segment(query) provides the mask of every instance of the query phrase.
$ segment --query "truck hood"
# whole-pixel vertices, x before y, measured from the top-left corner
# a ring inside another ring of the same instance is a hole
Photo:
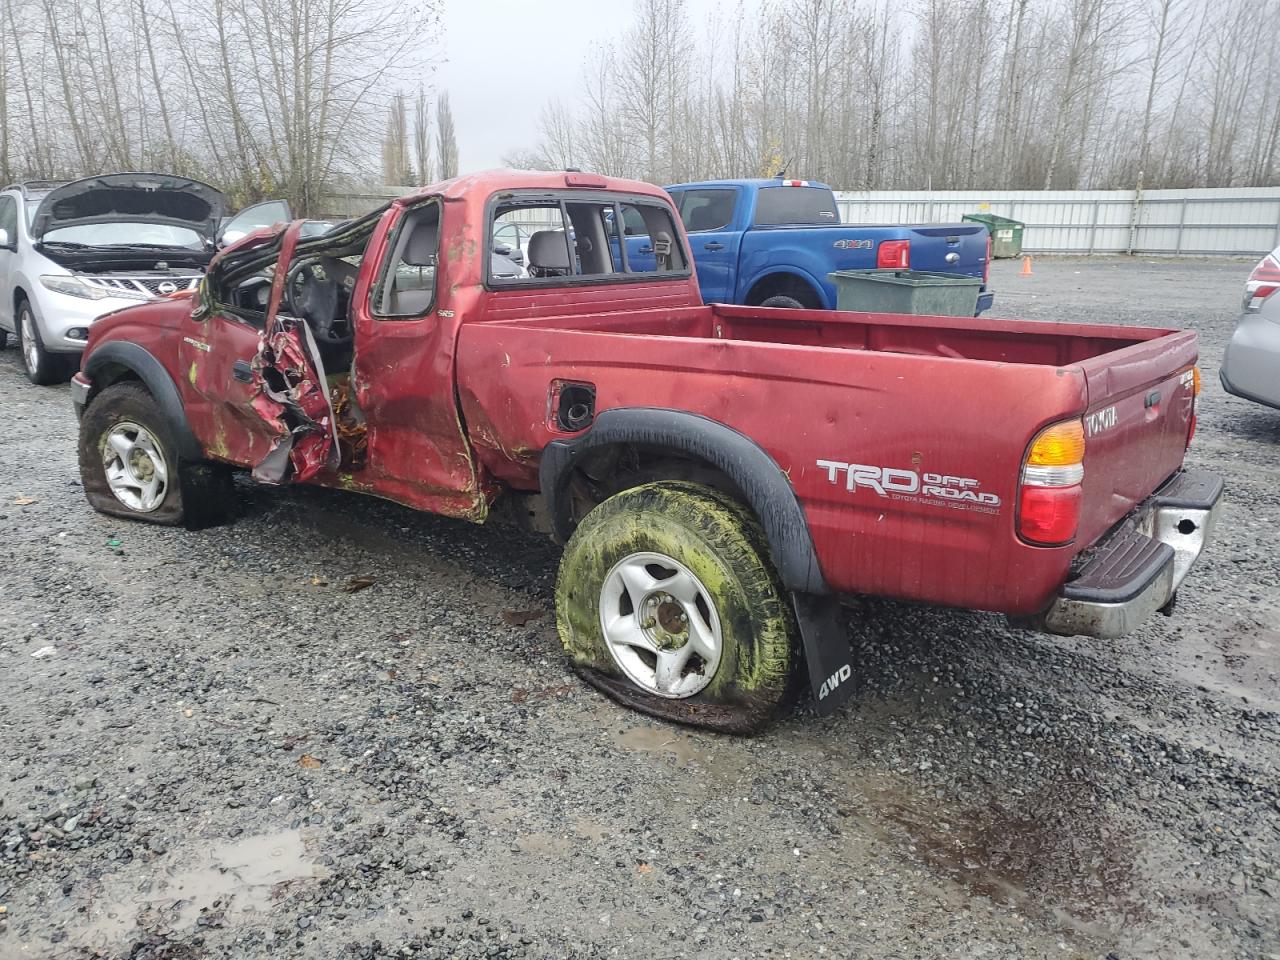
[[[218,226],[227,209],[227,198],[213,186],[191,179],[168,174],[122,173],[81,179],[58,187],[45,196],[36,211],[31,228],[32,238],[38,242],[50,231],[78,225],[124,222],[158,224],[188,228],[196,232],[210,244],[214,244]]]

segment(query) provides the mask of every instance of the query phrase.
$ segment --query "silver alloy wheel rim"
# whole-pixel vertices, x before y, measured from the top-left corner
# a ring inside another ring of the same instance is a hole
[[[710,593],[695,575],[675,559],[658,553],[644,552],[630,555],[617,562],[605,577],[600,596],[600,623],[607,647],[616,664],[631,681],[650,694],[669,699],[690,698],[705,688],[713,679],[720,662],[723,645],[721,623]]]
[[[148,513],[160,507],[167,493],[168,469],[164,456],[153,436],[144,428],[134,422],[122,421],[113,426],[106,436],[103,447],[103,463],[107,483],[118,500],[131,510]]]
[[[39,368],[39,349],[36,339],[31,311],[27,310],[22,312],[22,350],[29,371],[33,374],[37,373]]]

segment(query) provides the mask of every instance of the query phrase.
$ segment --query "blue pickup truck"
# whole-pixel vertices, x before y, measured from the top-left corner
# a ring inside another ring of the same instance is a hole
[[[995,296],[985,288],[989,259],[989,233],[982,224],[969,223],[904,226],[863,226],[841,223],[835,197],[830,187],[808,181],[779,178],[711,181],[666,186],[681,215],[691,246],[704,302],[734,304],[835,309],[836,291],[827,274],[840,269],[906,269],[972,276],[984,280],[976,309],[979,314],[990,307]]]

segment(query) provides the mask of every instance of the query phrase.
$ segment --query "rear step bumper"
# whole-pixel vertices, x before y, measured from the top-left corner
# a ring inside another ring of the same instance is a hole
[[[1104,540],[1081,557],[1070,578],[1043,617],[1043,628],[1053,633],[1115,639],[1130,632],[1151,615],[1172,603],[1177,591],[1212,535],[1222,501],[1223,483],[1218,475],[1202,471],[1184,471],[1175,475]]]

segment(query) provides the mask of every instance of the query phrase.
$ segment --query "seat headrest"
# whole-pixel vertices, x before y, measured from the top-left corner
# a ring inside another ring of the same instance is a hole
[[[708,206],[700,206],[690,211],[687,220],[687,229],[691,232],[713,229],[716,225],[716,217],[713,210]]]
[[[529,240],[527,258],[531,266],[547,269],[567,269],[571,268],[564,230],[546,230],[533,233]]]
[[[403,262],[411,266],[429,266],[434,264],[437,246],[438,224],[435,220],[421,222],[412,228],[403,252]]]

